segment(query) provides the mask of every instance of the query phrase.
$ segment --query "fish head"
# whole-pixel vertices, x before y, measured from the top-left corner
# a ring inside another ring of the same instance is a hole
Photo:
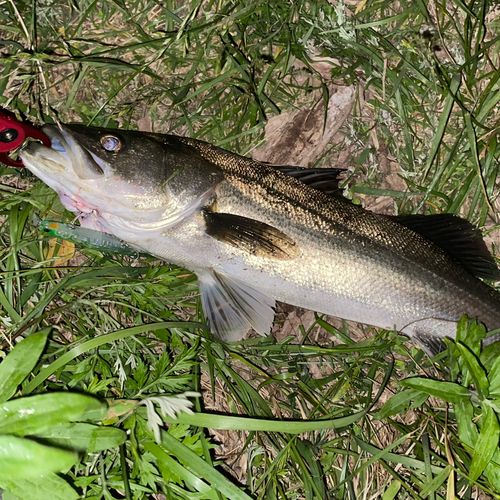
[[[222,174],[216,166],[206,160],[196,151],[183,143],[175,137],[141,132],[97,128],[80,125],[44,126],[43,131],[51,139],[51,148],[32,141],[19,153],[24,165],[58,193],[65,208],[80,216],[83,226],[114,233],[116,229],[126,229],[137,231],[161,231],[176,224],[205,204],[222,178]]]

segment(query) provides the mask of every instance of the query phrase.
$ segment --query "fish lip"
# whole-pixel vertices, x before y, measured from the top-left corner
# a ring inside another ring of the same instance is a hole
[[[97,209],[94,203],[86,201],[87,194],[98,187],[105,176],[103,169],[93,159],[87,150],[78,145],[78,149],[68,152],[71,146],[71,139],[77,145],[76,141],[68,134],[64,135],[61,127],[45,125],[42,130],[50,139],[52,147],[48,147],[38,142],[30,141],[19,154],[26,168],[57,192],[65,208],[78,215],[92,213]]]
[[[105,164],[96,157],[76,140],[69,129],[61,125],[58,126],[46,125],[41,129],[49,138],[51,142],[51,148],[46,148],[60,153],[67,161],[65,166],[67,170],[72,170],[81,180],[92,180],[101,178],[105,176]],[[40,148],[37,153],[44,156],[44,150]],[[47,150],[45,154],[47,157]]]
[[[25,166],[38,176],[39,173],[46,172],[53,175],[62,174],[68,170],[66,166],[67,161],[61,153],[54,149],[47,147],[40,143],[36,142],[30,142],[20,151],[19,155]]]
[[[20,153],[20,158],[29,169],[39,176],[45,173],[49,175],[75,175],[78,179],[87,181],[92,180],[97,180],[106,176],[105,170],[109,171],[109,166],[90,152],[85,147],[81,146],[68,129],[62,126],[45,125],[41,128],[51,141],[51,148],[37,142],[29,142]]]

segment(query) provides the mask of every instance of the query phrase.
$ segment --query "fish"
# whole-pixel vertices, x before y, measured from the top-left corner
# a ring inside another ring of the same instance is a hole
[[[42,130],[51,139],[51,147],[30,141],[19,154],[27,169],[57,192],[64,206],[78,217],[82,227],[111,234],[139,253],[149,254],[192,271],[197,276],[202,310],[213,335],[226,342],[238,341],[252,328],[261,335],[268,335],[274,320],[276,300],[320,313],[406,334],[432,356],[443,350],[445,337],[455,339],[458,320],[464,315],[480,320],[490,332],[500,327],[500,294],[481,279],[498,280],[500,273],[477,228],[464,219],[451,214],[388,216],[373,213],[347,200],[331,187],[339,177],[339,169],[311,170],[297,167],[272,165],[247,158],[196,139],[172,135],[89,127],[80,125],[44,126]]]

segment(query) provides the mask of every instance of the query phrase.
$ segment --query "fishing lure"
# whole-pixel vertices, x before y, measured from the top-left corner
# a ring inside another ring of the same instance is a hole
[[[9,153],[14,151],[24,144],[25,141],[34,139],[40,141],[47,147],[51,147],[51,141],[47,135],[27,122],[21,122],[11,113],[0,107],[0,162],[10,166],[19,167],[24,166],[21,160],[10,158]]]
[[[96,250],[121,254],[138,256],[140,254],[133,249],[126,243],[122,240],[111,234],[98,231],[69,224],[52,221],[42,220],[35,214],[34,219],[35,225],[43,232],[51,236],[59,238]]]

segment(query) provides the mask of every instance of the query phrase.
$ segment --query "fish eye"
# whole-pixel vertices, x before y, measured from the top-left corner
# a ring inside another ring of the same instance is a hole
[[[110,134],[106,134],[101,137],[100,141],[102,148],[106,150],[107,151],[114,152],[118,152],[122,147],[122,142],[117,136]]]

